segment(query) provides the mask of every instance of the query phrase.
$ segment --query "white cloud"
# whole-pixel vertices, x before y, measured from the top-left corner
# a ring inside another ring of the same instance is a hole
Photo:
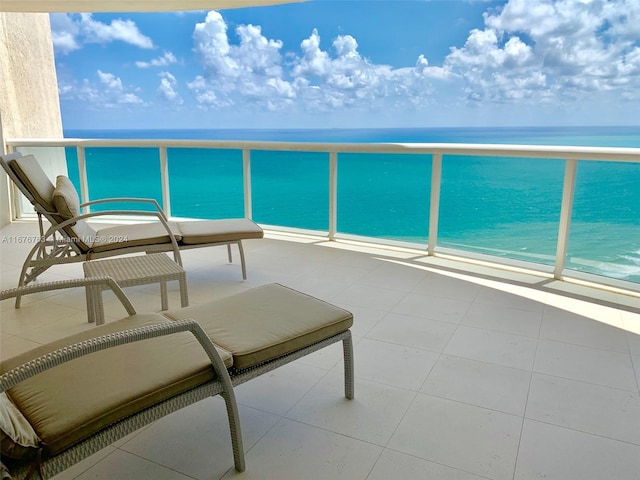
[[[228,38],[226,22],[218,12],[212,11],[207,14],[205,21],[196,25],[194,31],[194,49],[204,70],[204,74],[188,84],[201,106],[206,107],[215,105],[220,106],[233,104],[238,96],[249,97],[265,105],[274,105],[269,103],[272,97],[286,99],[295,94],[293,89],[283,77],[282,60],[280,53],[282,42],[268,39],[263,36],[259,26],[241,25],[236,28],[239,44],[231,45]]]
[[[475,100],[503,101],[527,99],[531,102],[575,100],[588,97],[591,93],[617,91],[626,98],[640,99],[640,74],[637,51],[640,32],[637,27],[640,21],[640,0],[620,0],[616,1],[596,0],[510,0],[503,8],[485,13],[485,30],[472,30],[463,48],[454,48],[444,63],[448,68],[466,81],[468,97]]]
[[[79,24],[73,21],[69,15],[63,14],[52,14],[50,17],[50,21],[53,45],[56,52],[66,54],[72,51],[80,49],[81,47],[76,38],[79,32]]]
[[[108,24],[95,20],[89,12],[80,14],[51,14],[52,37],[55,50],[59,53],[67,53],[80,48],[85,43],[109,43],[115,41],[121,41],[145,49],[153,48],[153,41],[148,37],[142,34],[135,23],[130,20],[114,19]]]
[[[177,62],[177,59],[173,53],[167,50],[162,56],[153,59],[148,62],[140,61],[136,61],[135,63],[138,68],[163,67]]]
[[[97,73],[101,83],[109,90],[116,91],[122,91],[123,89],[122,83],[121,79],[110,73],[105,73],[98,69]]]
[[[428,90],[427,84],[430,79],[447,77],[448,73],[443,67],[429,67],[423,55],[422,63],[413,68],[395,70],[390,66],[373,64],[359,53],[357,40],[349,35],[339,36],[332,41],[334,56],[320,48],[320,37],[316,29],[300,43],[301,55],[288,54],[285,62],[281,53],[282,41],[265,38],[259,26],[239,25],[235,31],[239,42],[234,45],[227,33],[227,24],[218,12],[210,11],[204,22],[196,25],[194,32],[194,47],[203,68],[203,74],[187,84],[194,94],[200,107],[207,109],[247,102],[273,110],[288,109],[292,108],[326,110],[344,107],[359,107],[366,108],[382,104],[390,94],[398,102],[402,92],[410,92],[411,98],[407,102],[412,104]]]
[[[120,106],[145,105],[144,100],[134,93],[134,89],[125,87],[121,79],[115,75],[111,73],[98,70],[96,73],[98,81],[97,84],[88,79],[84,79],[78,83],[60,83],[58,88],[60,97],[65,100],[85,103],[90,108],[115,108]]]
[[[169,72],[164,71],[159,74],[161,79],[160,84],[158,88],[158,92],[161,98],[170,102],[180,105],[184,102],[175,89],[178,83],[175,77]]]
[[[456,109],[466,103],[476,106],[486,104],[499,105],[507,111],[510,105],[527,106],[551,105],[559,111],[572,102],[575,107],[591,100],[601,106],[610,101],[639,102],[640,92],[640,0],[508,0],[500,7],[489,7],[484,16],[484,25],[469,32],[464,42],[451,47],[450,52],[439,65],[431,65],[426,54],[420,54],[413,65],[393,66],[376,63],[362,55],[356,37],[346,34],[322,41],[317,28],[297,44],[285,46],[281,40],[267,38],[258,25],[238,25],[231,31],[221,14],[212,10],[193,29],[193,50],[202,70],[184,84],[200,109],[209,110],[243,106],[245,111],[280,111],[284,113],[348,113],[344,118],[378,111],[388,116],[394,111],[415,112],[414,119]],[[118,39],[146,48],[152,46],[151,40],[141,34],[132,22],[117,20],[108,25],[93,20],[90,15],[76,16],[51,16],[57,52],[70,52],[88,41],[111,41]],[[99,87],[85,80],[80,89],[86,101],[116,105],[144,104],[142,100],[114,74],[98,72]],[[179,94],[178,81],[170,72],[161,71],[157,94],[166,101],[181,105],[185,100]],[[174,54],[168,51],[152,60],[135,62],[138,68],[165,67],[178,62]],[[72,95],[65,85],[60,85],[61,95]]]

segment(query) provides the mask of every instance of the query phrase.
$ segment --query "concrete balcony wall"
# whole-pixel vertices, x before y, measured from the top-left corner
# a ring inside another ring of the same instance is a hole
[[[51,32],[48,14],[0,13],[0,139],[17,138],[63,138],[63,132]],[[39,160],[54,182],[55,175],[67,173],[64,149],[49,149],[45,157],[39,155]],[[11,221],[12,217],[8,192],[8,182],[4,173],[0,178],[0,225],[5,225]],[[3,140],[0,148],[6,148]]]

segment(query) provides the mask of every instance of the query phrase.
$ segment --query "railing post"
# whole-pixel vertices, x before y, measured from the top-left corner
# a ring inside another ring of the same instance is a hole
[[[338,165],[337,152],[332,151],[329,155],[329,213],[328,226],[329,230],[328,235],[330,240],[335,240],[335,236],[337,232],[337,199],[338,201],[337,187]]]
[[[433,153],[432,158],[431,187],[430,194],[430,204],[429,225],[428,242],[427,251],[428,255],[434,255],[437,243],[438,233],[439,210],[440,198],[442,163],[442,154],[438,153]]]
[[[85,148],[79,144],[76,148],[77,154],[79,177],[80,184],[81,202],[84,203],[90,201],[89,193],[88,178],[86,165]],[[90,207],[88,206],[83,208],[83,213],[90,213]]]
[[[577,169],[577,159],[567,159],[565,165],[565,170],[562,201],[560,216],[556,256],[554,270],[554,279],[562,279],[562,273],[565,267],[567,250],[569,237],[570,223],[571,220]]]
[[[167,218],[171,218],[171,203],[169,179],[168,157],[167,150],[166,146],[159,147],[160,167],[162,191],[163,210]]]
[[[251,172],[251,151],[248,149],[242,149],[243,169],[243,176],[244,198],[244,211],[245,217],[251,219],[252,217],[252,205]]]

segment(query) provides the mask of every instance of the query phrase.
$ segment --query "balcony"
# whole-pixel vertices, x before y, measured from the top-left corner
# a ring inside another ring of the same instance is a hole
[[[30,153],[50,165],[50,176],[68,172],[85,202],[98,198],[136,196],[156,199],[168,217],[221,218],[245,216],[277,230],[292,230],[322,236],[331,240],[348,239],[421,249],[431,256],[453,256],[533,270],[556,279],[585,281],[625,290],[637,295],[640,291],[640,252],[636,243],[640,198],[635,187],[640,179],[640,148],[424,143],[338,143],[140,139],[70,139],[7,139],[7,149]],[[27,215],[31,206],[15,198],[16,217]]]
[[[171,415],[111,445],[56,478],[215,479],[219,478],[312,479],[462,478],[467,479],[601,478],[633,479],[640,470],[640,320],[638,297],[542,277],[539,272],[427,255],[427,251],[271,231],[265,239],[246,242],[249,280],[242,282],[238,265],[227,264],[225,248],[210,248],[183,252],[192,305],[268,282],[278,282],[325,299],[354,312],[356,399],[350,402],[342,397],[341,354],[338,347],[322,351],[237,388],[247,456],[247,471],[241,475],[234,473],[223,402],[209,399]],[[9,301],[1,303],[2,358],[87,328],[84,291],[78,289],[30,296],[17,311]],[[38,234],[34,221],[16,221],[0,230],[1,288],[13,287],[30,244],[10,240]],[[152,286],[126,289],[138,310],[159,310],[159,292]],[[41,276],[41,281],[81,277],[80,264],[54,267]],[[107,322],[125,315],[115,299],[105,299]],[[179,304],[177,286],[170,285],[171,306]]]

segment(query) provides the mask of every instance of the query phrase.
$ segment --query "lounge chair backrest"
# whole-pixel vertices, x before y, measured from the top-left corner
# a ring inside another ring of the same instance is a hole
[[[20,180],[32,198],[27,197],[33,204],[37,211],[47,212],[52,214],[56,212],[53,203],[53,196],[54,186],[37,161],[32,155],[28,155],[13,159],[8,162],[13,171]]]
[[[80,214],[80,209],[77,193],[73,185],[67,177],[59,176],[57,180],[57,187],[53,184],[33,155],[25,155],[13,154],[0,159],[3,168],[18,188],[33,205],[36,212],[43,214],[53,226]],[[79,249],[85,252],[91,249],[91,245],[82,240],[95,238],[95,230],[84,221],[80,220],[73,225],[65,227],[64,231]]]

